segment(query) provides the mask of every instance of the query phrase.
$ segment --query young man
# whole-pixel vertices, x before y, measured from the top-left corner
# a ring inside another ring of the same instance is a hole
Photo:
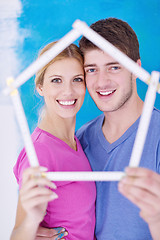
[[[138,97],[136,86],[136,77],[126,69],[117,61],[105,53],[84,37],[80,41],[80,48],[84,55],[84,61],[87,87],[90,94],[98,108],[104,113],[83,126],[77,133],[78,137],[94,171],[122,171],[128,166],[143,106],[143,101]],[[97,240],[118,240],[147,240],[152,239],[156,240],[160,239],[160,162],[160,124],[160,112],[154,108],[152,115],[151,121],[142,157],[140,164],[140,168],[127,168],[126,171],[127,175],[118,185],[117,182],[97,182],[96,221],[96,226],[95,233]],[[141,65],[139,50],[139,44],[135,32],[127,23],[115,18],[109,18],[96,22],[90,27],[135,61],[137,64]]]
[[[137,93],[136,82],[136,77],[114,59],[105,53],[84,37],[79,41],[80,48],[84,55],[84,65],[86,77],[86,83],[89,92],[97,107],[104,113],[85,125],[76,133],[78,137],[94,171],[122,171],[128,166],[138,126],[140,116],[142,112],[143,104]],[[160,174],[160,149],[159,145],[160,139],[160,112],[154,108],[152,118],[146,142],[141,161],[140,166],[146,168],[150,169],[150,171],[142,168],[134,169],[127,169],[128,177],[124,178],[119,185],[119,193],[116,182],[97,182],[96,221],[96,228],[95,233],[98,240],[109,239],[121,239],[125,240],[130,239],[153,239],[157,240],[160,239]],[[141,65],[139,50],[139,44],[135,32],[127,23],[115,18],[108,18],[110,19],[101,20],[91,25],[91,28],[127,55],[138,64]],[[139,217],[139,207],[141,211]],[[127,197],[122,196],[121,193]],[[129,198],[132,202],[128,201]]]

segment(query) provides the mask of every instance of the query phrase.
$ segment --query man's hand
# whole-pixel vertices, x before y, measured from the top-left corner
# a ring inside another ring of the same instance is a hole
[[[68,234],[67,230],[66,232],[64,228],[60,227],[52,229],[45,228],[41,227],[39,227],[37,232],[36,239],[34,240],[57,240],[62,239],[60,240],[65,240],[65,238],[64,237],[68,235]]]
[[[127,167],[126,170],[127,176],[122,179],[119,184],[119,191],[137,206],[140,208],[140,216],[148,223],[150,230],[151,233],[154,240],[159,240],[160,238],[160,175],[150,170],[143,168],[131,168]]]

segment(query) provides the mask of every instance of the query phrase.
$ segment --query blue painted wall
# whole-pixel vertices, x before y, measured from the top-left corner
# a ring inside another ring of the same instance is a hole
[[[159,0],[143,0],[139,1],[137,0],[133,1],[127,0],[94,0],[96,1],[87,0],[83,1],[75,0],[22,0],[22,13],[18,20],[19,22],[19,30],[21,35],[24,35],[24,42],[18,45],[17,52],[18,56],[21,62],[21,67],[17,70],[20,72],[27,67],[30,63],[36,59],[38,52],[41,47],[54,40],[56,40],[62,37],[71,29],[73,22],[77,19],[85,21],[88,25],[100,19],[110,17],[116,17],[128,22],[137,34],[140,44],[140,49],[142,65],[146,70],[150,72],[154,70],[160,71],[160,22],[159,18],[160,14],[160,4]],[[31,132],[33,130],[37,122],[38,116],[38,112],[42,105],[40,98],[34,95],[34,77],[21,87],[21,96]],[[87,93],[84,104],[77,117],[77,128],[79,128],[82,124],[100,114],[100,112],[95,105]],[[144,83],[138,80],[138,92],[141,98],[144,99],[147,87]],[[157,96],[155,106],[160,109],[160,96]]]

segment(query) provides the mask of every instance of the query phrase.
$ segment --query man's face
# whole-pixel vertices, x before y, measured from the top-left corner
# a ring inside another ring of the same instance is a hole
[[[133,91],[135,92],[136,87],[135,82],[136,78],[125,68],[115,60],[107,54],[101,50],[97,49],[93,49],[86,52],[84,58],[84,65],[86,77],[86,82],[88,90],[95,103],[100,110],[104,112],[112,112],[117,110],[123,107],[128,106],[127,102],[128,103],[132,97]]]

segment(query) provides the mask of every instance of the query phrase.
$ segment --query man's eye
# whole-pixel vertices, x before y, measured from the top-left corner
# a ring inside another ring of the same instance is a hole
[[[118,66],[113,66],[112,68],[113,70],[117,70],[121,68]]]
[[[51,80],[51,82],[56,83],[60,83],[61,81],[61,79],[59,78],[55,78]]]
[[[113,72],[114,73],[115,72],[116,73],[120,71],[121,71],[122,67],[121,69],[121,66],[110,66],[107,71],[109,72]]]
[[[81,78],[76,78],[75,77],[74,82],[83,82],[83,79]]]
[[[88,73],[92,73],[96,71],[94,68],[89,68],[91,69],[86,69],[85,72]]]

